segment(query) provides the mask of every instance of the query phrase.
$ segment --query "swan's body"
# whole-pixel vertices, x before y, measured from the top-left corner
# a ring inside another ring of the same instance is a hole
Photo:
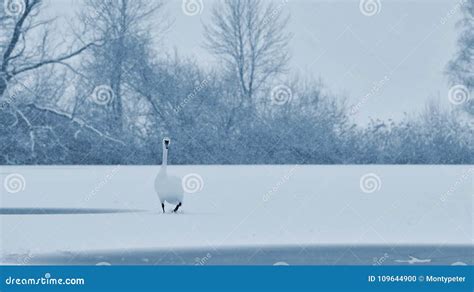
[[[174,204],[176,205],[183,201],[183,191],[181,185],[181,181],[178,177],[165,174],[162,174],[160,170],[160,172],[155,179],[155,189],[157,194],[159,198],[162,203],[166,202],[170,204]]]
[[[181,179],[175,176],[168,175],[167,170],[167,165],[168,149],[170,140],[166,138],[163,141],[163,158],[161,167],[159,172],[155,180],[155,190],[159,198],[164,212],[164,203],[166,202],[170,204],[176,205],[174,212],[176,212],[182,204],[183,200],[183,191],[181,183]]]

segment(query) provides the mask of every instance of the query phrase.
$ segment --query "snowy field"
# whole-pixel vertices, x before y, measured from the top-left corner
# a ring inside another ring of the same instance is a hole
[[[0,167],[1,189],[1,263],[7,264],[281,264],[473,264],[473,166],[284,166],[169,166],[170,173],[183,177],[189,174],[200,178],[185,197],[183,207],[178,214],[163,214],[154,190],[153,183],[159,167],[147,166],[76,166]],[[20,185],[8,184],[15,175],[20,178]]]

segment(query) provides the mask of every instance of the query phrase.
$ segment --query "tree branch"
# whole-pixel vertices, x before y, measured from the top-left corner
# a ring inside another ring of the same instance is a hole
[[[45,60],[33,65],[29,66],[16,70],[15,69],[12,73],[13,75],[17,75],[23,73],[27,71],[33,70],[49,64],[52,64],[61,63],[73,57],[78,55],[89,48],[93,46],[97,46],[97,44],[95,43],[90,43],[71,53],[61,57],[59,57],[55,59]]]

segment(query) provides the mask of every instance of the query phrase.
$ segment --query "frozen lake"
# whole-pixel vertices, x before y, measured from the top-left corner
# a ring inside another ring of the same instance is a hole
[[[410,256],[427,261],[412,264],[435,264],[472,263],[473,226],[472,219],[474,166],[292,166],[170,166],[169,171],[177,176],[194,178],[197,186],[189,184],[190,191],[197,191],[185,195],[183,208],[179,214],[161,214],[159,202],[154,192],[153,182],[159,168],[152,166],[76,166],[0,167],[0,177],[2,181],[0,214],[1,226],[1,262],[8,264],[34,264],[38,263],[89,264],[104,262],[114,264],[192,264],[198,262],[208,264],[273,264],[280,261],[291,264],[410,264]],[[6,184],[16,177],[20,186]]]
[[[474,265],[473,251],[473,246],[431,245],[414,246],[406,245],[397,246],[383,245],[363,245],[345,246],[341,245],[321,246],[313,246],[303,245],[301,246],[264,246],[209,248],[130,249],[108,250],[86,250],[70,252],[60,252],[45,254],[11,254],[4,258],[5,263],[16,265],[119,265],[422,265]]]

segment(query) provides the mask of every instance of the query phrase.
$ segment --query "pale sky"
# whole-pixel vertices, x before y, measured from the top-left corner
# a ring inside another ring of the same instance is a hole
[[[308,0],[289,0],[287,4],[281,0],[275,0],[283,13],[290,13],[291,17],[288,29],[294,35],[290,45],[292,57],[290,67],[293,72],[322,79],[327,89],[339,97],[345,96],[350,104],[359,105],[353,119],[359,122],[367,122],[369,117],[385,119],[390,118],[399,119],[405,112],[410,113],[421,110],[429,98],[436,98],[444,105],[448,106],[447,96],[449,88],[447,79],[443,72],[447,63],[455,53],[458,30],[454,27],[461,14],[458,9],[459,0],[371,0],[377,2],[378,12],[372,16],[365,16],[359,8],[360,0],[334,1]],[[181,0],[166,1],[166,13],[173,21],[173,25],[167,33],[164,46],[170,51],[175,47],[182,55],[193,56],[203,65],[215,64],[215,58],[202,48],[203,23],[208,23],[211,9],[216,0],[201,0],[201,13],[191,16],[184,14]],[[52,12],[70,18],[75,6],[79,5],[82,0],[48,0]]]

